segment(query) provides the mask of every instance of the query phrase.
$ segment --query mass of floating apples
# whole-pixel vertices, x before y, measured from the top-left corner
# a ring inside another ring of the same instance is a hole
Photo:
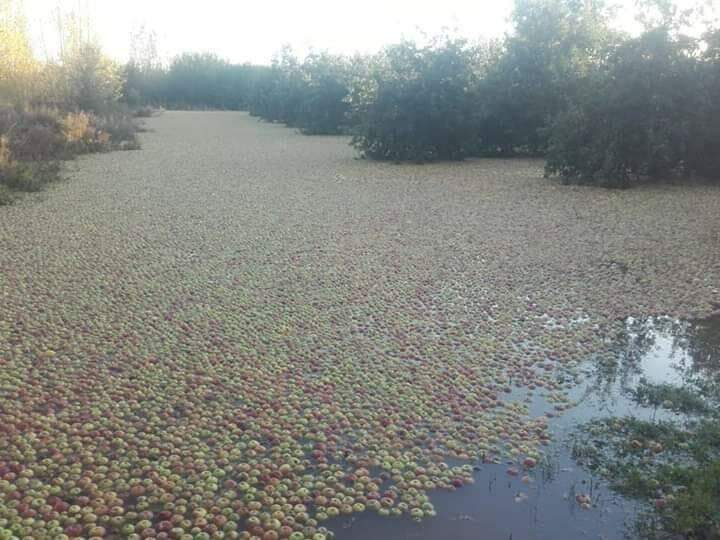
[[[337,328],[318,312],[294,321],[292,309],[276,290],[262,309],[279,309],[277,318],[217,304],[201,314],[182,317],[172,305],[164,315],[148,319],[142,329],[127,325],[111,354],[89,338],[83,322],[54,336],[44,331],[33,349],[24,334],[35,335],[31,323],[9,334],[0,377],[2,396],[0,431],[0,523],[4,536],[23,538],[283,538],[320,540],[334,535],[323,523],[339,516],[365,512],[422,519],[436,515],[429,494],[438,489],[455,490],[473,481],[473,464],[513,459],[520,471],[535,468],[542,444],[549,440],[547,418],[528,418],[527,406],[512,393],[539,388],[562,411],[564,383],[556,378],[563,364],[544,353],[495,340],[472,339],[462,327],[431,330],[436,334],[425,344],[400,324],[389,337],[368,336],[391,319],[380,311],[352,315],[347,340],[332,337]],[[434,327],[410,306],[395,319],[420,329]],[[294,345],[290,334],[301,324],[305,332]],[[358,324],[362,317],[379,323]]]
[[[540,241],[524,245],[524,231],[550,230],[545,212],[517,214],[512,202],[512,184],[519,171],[498,164],[499,184],[473,181],[460,196],[441,181],[435,191],[415,198],[396,177],[411,174],[430,182],[436,168],[377,168],[391,177],[360,189],[365,163],[351,163],[341,190],[335,175],[293,157],[286,170],[241,182],[218,182],[201,192],[219,191],[222,197],[193,201],[186,191],[193,186],[171,162],[157,168],[176,172],[169,190],[155,177],[146,195],[153,212],[123,209],[107,219],[104,196],[90,205],[81,195],[37,219],[1,222],[0,239],[13,250],[12,260],[0,252],[4,281],[0,327],[0,538],[16,538],[330,539],[337,517],[367,512],[422,520],[436,515],[430,496],[437,490],[456,490],[473,481],[473,465],[496,462],[528,484],[551,436],[550,418],[571,406],[565,391],[577,382],[576,364],[592,355],[613,357],[607,335],[623,327],[611,321],[648,300],[644,284],[596,258],[595,248],[576,254],[565,239],[553,253]],[[550,405],[543,415],[529,415],[529,402],[539,395]],[[557,211],[556,194],[524,196]],[[670,293],[656,301],[662,306],[696,299]],[[263,154],[250,136],[243,159]],[[342,204],[349,196],[360,197],[353,215]],[[591,240],[600,226],[593,221],[585,231]],[[308,211],[323,212],[320,225]],[[60,248],[74,240],[77,252]]]

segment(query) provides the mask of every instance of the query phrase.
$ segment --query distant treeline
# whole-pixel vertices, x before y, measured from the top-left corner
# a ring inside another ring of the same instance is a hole
[[[634,38],[612,29],[608,9],[601,1],[571,0],[516,0],[513,32],[504,40],[479,44],[442,36],[426,46],[407,41],[386,47],[376,55],[348,57],[314,53],[301,61],[285,48],[270,66],[232,65],[210,54],[183,54],[165,68],[128,65],[125,95],[130,103],[163,105],[168,107],[245,109],[268,121],[285,123],[309,134],[351,133],[353,144],[367,157],[395,161],[428,161],[480,156],[538,155],[547,158],[547,174],[558,174],[566,180],[625,186],[635,180],[693,175],[720,177],[720,31],[709,27],[703,37],[692,38],[682,34],[683,16],[670,2],[655,1],[646,6],[646,31]]]
[[[127,102],[134,106],[154,105],[177,109],[198,109],[207,108],[237,110],[247,110],[250,91],[255,86],[254,80],[269,67],[232,64],[210,53],[184,53],[174,59],[168,67],[153,66],[146,69],[132,62],[126,66],[125,98]]]

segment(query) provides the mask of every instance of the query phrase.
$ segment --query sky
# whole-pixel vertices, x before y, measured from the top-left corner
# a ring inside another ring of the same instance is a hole
[[[512,6],[511,0],[497,0],[492,2],[460,0],[363,0],[351,2],[339,0],[233,0],[174,1],[140,0],[25,0],[25,7],[31,31],[37,49],[51,49],[55,36],[53,22],[58,6],[66,12],[77,8],[89,14],[105,52],[118,60],[127,60],[131,33],[142,25],[157,32],[159,53],[166,58],[187,50],[214,52],[234,62],[268,62],[283,43],[287,43],[302,53],[312,48],[340,53],[373,52],[403,36],[415,36],[422,32],[434,35],[447,27],[469,37],[501,37],[508,28],[507,22]]]
[[[65,12],[80,11],[88,16],[99,41],[108,55],[120,61],[128,60],[131,34],[142,26],[157,33],[159,54],[166,60],[183,51],[213,52],[233,62],[267,63],[283,44],[289,44],[301,55],[311,50],[328,50],[335,53],[373,52],[401,38],[436,34],[446,29],[470,39],[502,37],[510,28],[509,20],[514,0],[320,0],[125,0],[25,0],[25,9],[36,50],[40,56],[53,55],[56,44],[56,15],[58,8]],[[620,0],[618,15],[621,26],[633,30],[633,0]],[[677,0],[686,3],[694,0]]]

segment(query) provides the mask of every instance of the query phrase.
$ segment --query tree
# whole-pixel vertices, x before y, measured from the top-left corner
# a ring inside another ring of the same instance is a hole
[[[39,71],[39,64],[34,58],[27,31],[22,2],[18,0],[0,0],[0,105],[16,105],[28,102],[33,97],[35,84]]]
[[[567,179],[626,187],[635,179],[667,177],[672,174],[692,172],[693,148],[703,136],[704,118],[713,99],[704,85],[697,53],[698,41],[682,36],[673,36],[669,29],[663,27],[648,31],[637,38],[628,40],[615,49],[606,65],[586,79],[583,90],[568,108],[557,116],[549,130],[550,138],[546,170],[550,174],[558,174]]]
[[[92,43],[84,43],[75,48],[66,51],[62,60],[61,74],[65,87],[65,107],[99,113],[107,112],[121,97],[123,82],[120,66],[103,55],[99,46]]]
[[[718,97],[720,93],[720,30],[716,29],[707,31],[702,40],[705,51],[701,58],[698,66],[701,90],[698,96],[700,102],[695,112],[695,120],[689,158],[689,168],[701,175],[709,177],[720,178],[720,101]]]
[[[542,129],[550,119],[563,110],[576,91],[578,81],[602,61],[609,45],[615,38],[608,28],[608,11],[602,1],[588,0],[517,0],[513,15],[514,33],[506,38],[503,54],[498,55],[480,84],[480,131],[479,136],[483,152],[491,154],[543,153],[546,143]]]
[[[426,47],[420,47],[410,41],[388,47],[369,63],[367,73],[353,82],[350,99],[354,117],[359,120],[352,143],[367,156],[375,159],[425,161],[449,159],[461,159],[474,151],[475,129],[473,114],[476,80],[477,51],[461,40],[442,38]]]
[[[161,101],[173,107],[188,108],[204,107],[224,109],[237,109],[243,107],[247,98],[249,73],[253,67],[233,65],[213,53],[184,53],[174,58],[163,78],[160,91]]]
[[[348,95],[349,67],[347,62],[344,58],[326,53],[310,54],[299,67],[304,82],[297,110],[294,115],[295,124],[305,134],[336,134],[342,132],[348,125],[349,102],[345,99]]]

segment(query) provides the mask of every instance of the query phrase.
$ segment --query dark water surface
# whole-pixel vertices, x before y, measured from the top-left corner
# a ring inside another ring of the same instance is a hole
[[[602,480],[578,464],[573,458],[572,446],[578,443],[576,427],[589,420],[614,416],[633,416],[643,419],[657,418],[659,411],[635,404],[630,395],[642,378],[653,383],[682,383],[689,379],[720,369],[720,315],[701,321],[681,322],[663,318],[629,319],[622,334],[611,337],[616,349],[611,360],[589,360],[578,372],[581,381],[570,394],[575,406],[560,416],[549,419],[554,442],[545,449],[546,457],[526,478],[521,470],[516,477],[507,473],[512,464],[476,464],[475,484],[450,492],[432,492],[431,497],[437,512],[436,517],[417,522],[409,518],[391,518],[369,513],[328,522],[339,540],[396,539],[523,540],[618,539],[632,536],[632,524],[639,507],[637,503],[612,492]],[[532,415],[540,415],[553,409],[539,395],[527,401]],[[582,501],[591,500],[590,508],[583,508],[578,500]],[[518,393],[510,398],[523,399]]]

